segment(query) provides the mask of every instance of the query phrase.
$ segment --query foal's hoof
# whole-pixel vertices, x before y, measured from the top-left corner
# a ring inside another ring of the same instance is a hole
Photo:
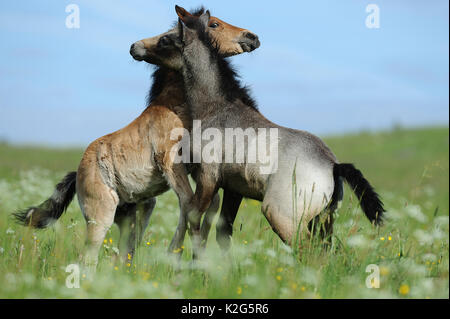
[[[174,248],[169,248],[168,253],[170,259],[171,257],[171,261],[174,262],[180,262],[183,252],[184,248],[183,246],[178,248],[172,249]]]

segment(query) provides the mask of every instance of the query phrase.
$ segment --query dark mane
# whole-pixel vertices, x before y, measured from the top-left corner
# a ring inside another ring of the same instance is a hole
[[[196,30],[199,38],[206,47],[209,48],[211,59],[217,62],[219,71],[219,75],[221,86],[221,90],[228,102],[233,102],[237,99],[239,99],[246,105],[258,111],[258,107],[256,102],[250,94],[250,87],[241,85],[240,76],[227,58],[223,57],[219,54],[219,47],[216,41],[212,39],[201,24],[198,19],[188,19],[186,24],[188,27]]]
[[[226,98],[229,102],[233,102],[237,99],[239,99],[246,105],[258,111],[258,107],[256,102],[251,95],[249,86],[243,85],[241,83],[239,74],[235,70],[227,58],[220,57],[219,55],[216,55],[218,64],[221,87],[222,92],[224,93]]]
[[[146,99],[147,103],[146,107],[150,105],[161,93],[165,86],[168,70],[165,68],[158,66],[151,76],[153,81],[152,85],[149,91]]]
[[[203,6],[201,6],[199,7],[194,9],[190,11],[192,15],[199,17],[201,15],[205,12],[205,10]]]
[[[147,95],[146,102],[146,107],[150,105],[154,101],[156,97],[160,95],[166,84],[167,75],[169,71],[165,67],[157,66],[151,77],[153,81],[152,85]],[[191,14],[197,17],[201,15],[205,12],[204,6],[199,7],[191,10]],[[179,21],[175,21],[172,27],[176,27]]]

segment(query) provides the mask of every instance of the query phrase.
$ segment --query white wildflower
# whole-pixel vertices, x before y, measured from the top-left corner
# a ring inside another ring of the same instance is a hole
[[[357,234],[348,238],[347,243],[348,246],[353,247],[366,247],[369,245],[369,241],[361,234]]]
[[[422,213],[420,206],[416,205],[410,205],[405,208],[406,213],[411,217],[422,223],[426,223],[428,219],[426,215]]]
[[[433,238],[432,234],[430,234],[421,229],[417,229],[414,233],[414,235],[418,240],[421,245],[431,245],[433,242]]]
[[[274,258],[277,256],[276,252],[272,249],[267,249],[266,251],[266,255],[269,257]]]

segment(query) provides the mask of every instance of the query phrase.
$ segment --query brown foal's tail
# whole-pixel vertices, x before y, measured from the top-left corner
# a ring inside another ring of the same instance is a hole
[[[34,228],[45,228],[55,222],[63,213],[67,208],[72,200],[76,192],[76,178],[77,172],[70,172],[65,176],[61,182],[56,185],[55,190],[51,197],[38,206],[33,206],[23,210],[13,213],[13,215],[17,222],[25,226],[30,226]]]
[[[353,164],[336,164],[335,162],[333,172],[336,181],[338,176],[344,178],[354,191],[358,198],[362,209],[369,220],[377,225],[382,224],[383,218],[383,214],[385,210],[379,196],[374,189],[358,169],[355,168]]]

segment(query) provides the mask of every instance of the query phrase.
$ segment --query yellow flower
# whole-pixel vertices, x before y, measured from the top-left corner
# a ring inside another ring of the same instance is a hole
[[[297,289],[297,284],[296,283],[292,283],[291,286],[292,289],[295,290]]]
[[[158,282],[153,282],[152,284],[154,288],[158,288]]]
[[[409,293],[410,289],[410,287],[406,284],[402,284],[404,285],[401,285],[399,289],[399,293],[402,295],[407,295]]]
[[[110,244],[114,243],[113,242],[112,238],[110,238],[109,241]]]
[[[118,271],[116,270],[120,269],[116,266],[114,268],[114,270]]]
[[[127,255],[128,260],[131,260],[132,258],[131,254],[129,252]]]
[[[277,267],[277,272],[282,272],[283,270],[282,266],[281,268],[280,266],[278,269]]]
[[[132,265],[129,263],[127,263],[126,266],[129,267]]]
[[[388,236],[388,240],[391,241],[392,239],[392,237],[390,236]]]
[[[303,286],[301,288],[302,293],[303,292],[307,289]]]
[[[173,252],[174,253],[180,253],[181,252],[181,248],[176,248],[178,249],[174,249]]]
[[[244,242],[244,244],[247,244],[248,243],[245,239]]]
[[[242,294],[242,288],[241,287],[237,287],[237,294],[240,295]]]
[[[282,280],[282,277],[279,275],[277,275],[276,278],[279,282],[280,281]]]
[[[380,237],[380,240],[383,241],[385,240],[385,237]]]
[[[82,274],[82,278],[86,278],[86,275],[84,274]]]
[[[103,243],[104,241],[104,244],[107,244],[107,239],[104,239]]]
[[[385,276],[389,274],[389,268],[382,266],[380,268],[380,274],[383,276]]]
[[[146,243],[148,247],[149,246],[152,244],[149,242]]]

